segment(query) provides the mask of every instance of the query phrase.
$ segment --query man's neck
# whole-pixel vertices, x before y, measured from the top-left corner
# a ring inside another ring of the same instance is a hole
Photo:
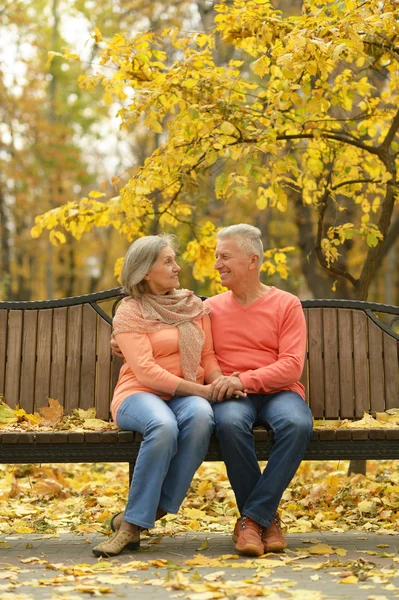
[[[247,287],[240,286],[239,288],[231,289],[233,295],[237,302],[239,302],[243,306],[247,306],[255,301],[260,298],[268,294],[271,288],[265,285],[258,281],[254,284]]]

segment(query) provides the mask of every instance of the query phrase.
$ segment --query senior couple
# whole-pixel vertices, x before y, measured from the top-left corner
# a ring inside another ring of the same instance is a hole
[[[281,551],[286,547],[277,512],[280,500],[304,456],[312,430],[312,415],[304,400],[304,388],[299,381],[304,363],[306,333],[304,315],[298,297],[261,283],[259,276],[263,253],[260,229],[240,223],[218,231],[215,267],[228,291],[203,302],[189,290],[179,290],[179,271],[172,239],[167,236],[150,236],[136,240],[126,254],[122,271],[123,290],[127,295],[118,307],[113,324],[112,348],[114,352],[123,354],[125,361],[121,369],[111,407],[112,416],[120,429],[138,431],[143,437],[135,467],[125,511],[114,516],[110,525],[115,534],[92,550],[96,556],[115,556],[126,548],[134,549],[140,546],[140,530],[152,528],[156,520],[168,513],[177,513],[190,485],[193,475],[205,457],[211,434],[215,430],[240,515],[234,527],[233,537],[238,553],[257,556],[270,551]],[[254,449],[253,426],[260,423],[274,432],[274,442],[265,471],[261,473]]]

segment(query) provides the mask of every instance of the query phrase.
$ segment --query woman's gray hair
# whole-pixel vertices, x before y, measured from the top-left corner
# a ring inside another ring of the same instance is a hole
[[[137,299],[149,291],[147,284],[144,278],[151,269],[159,256],[161,251],[168,246],[173,249],[178,245],[175,236],[163,234],[141,237],[134,241],[129,248],[125,256],[121,274],[122,292]]]
[[[248,224],[238,224],[226,227],[217,232],[216,236],[218,240],[229,239],[234,239],[241,251],[247,254],[256,254],[258,257],[258,265],[259,271],[263,262],[264,254],[263,246],[260,229]]]

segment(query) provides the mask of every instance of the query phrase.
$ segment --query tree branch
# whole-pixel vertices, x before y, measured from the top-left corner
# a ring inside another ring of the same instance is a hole
[[[351,145],[377,156],[380,158],[382,153],[380,148],[376,148],[372,146],[368,146],[356,138],[346,137],[345,138],[346,134],[334,134],[325,132],[321,132],[319,137],[322,137],[335,140],[346,144]],[[316,136],[313,134],[289,134],[285,135],[278,135],[276,139],[279,140],[302,139],[316,139]]]
[[[319,215],[317,227],[316,247],[316,251],[320,265],[329,272],[346,279],[354,286],[356,286],[356,280],[346,271],[334,266],[328,264],[326,259],[322,251],[321,244],[324,226],[324,219],[327,208],[327,206],[329,195],[329,184],[331,183],[332,173],[332,167],[331,167],[322,199],[319,206]]]
[[[389,148],[399,128],[399,108],[393,120],[389,130],[381,146],[385,149]]]

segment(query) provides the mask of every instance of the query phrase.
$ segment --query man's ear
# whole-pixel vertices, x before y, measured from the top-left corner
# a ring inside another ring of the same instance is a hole
[[[258,266],[259,258],[257,254],[252,254],[250,257],[250,261],[249,268],[250,270],[257,269],[258,269]]]

